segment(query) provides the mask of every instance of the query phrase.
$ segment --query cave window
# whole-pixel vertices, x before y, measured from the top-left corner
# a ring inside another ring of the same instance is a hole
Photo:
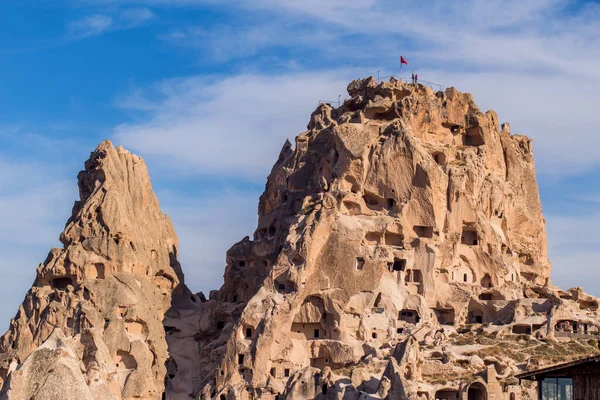
[[[327,394],[328,388],[327,384],[324,383],[322,386],[322,394],[325,395]]]
[[[288,194],[284,192],[282,195],[282,196],[281,200],[283,204],[287,203],[288,199]]]
[[[238,354],[238,363],[239,365],[243,365],[244,361],[244,354]]]
[[[418,237],[425,238],[432,238],[433,236],[433,227],[427,226],[414,226],[413,229],[417,235]]]
[[[325,358],[325,362],[324,360],[325,364],[327,364],[329,363],[329,359],[327,358]]]
[[[481,315],[477,315],[476,317],[475,315],[475,322],[479,324],[483,323],[483,317]]]
[[[246,262],[244,261],[238,261],[238,266],[242,268],[246,266]]]
[[[388,198],[387,201],[387,208],[391,210],[392,209],[394,208],[396,203],[395,199],[391,198]]]
[[[226,400],[226,396],[223,394],[220,395],[220,400]]]
[[[222,321],[217,321],[217,329],[223,329],[225,325],[226,324]]]
[[[492,294],[490,293],[481,293],[479,297],[480,301],[481,300],[487,301],[492,300]]]
[[[245,337],[247,338],[251,338],[252,336],[252,329],[251,327],[247,327],[245,331]]]
[[[444,165],[446,162],[446,157],[444,153],[442,152],[437,152],[433,154],[434,161],[439,165]]]
[[[493,286],[490,275],[486,273],[482,279],[481,282],[481,286],[483,287],[492,288]]]
[[[313,336],[315,338],[319,338],[320,336],[320,330],[318,329],[314,329]]]
[[[422,283],[422,274],[420,270],[418,269],[414,269],[416,270],[412,270],[412,278],[413,282],[420,283]]]
[[[286,368],[285,370],[284,368],[284,375],[285,377],[289,377],[290,375],[290,369]]]
[[[406,266],[406,261],[405,259],[401,259],[395,258],[392,267],[394,272],[395,271],[404,271],[404,270]]]
[[[72,285],[73,283],[71,278],[69,277],[61,277],[57,278],[54,278],[52,282],[52,286],[56,289],[62,290],[66,289],[68,285]]]
[[[268,236],[270,237],[274,237],[276,233],[276,227],[273,225],[269,227],[268,232]]]
[[[237,302],[238,298],[237,294],[234,294],[232,297],[232,302],[235,303]]]
[[[514,281],[514,273],[512,273],[511,276],[511,281],[515,282]]]
[[[96,270],[97,279],[105,279],[105,265],[102,263],[95,263],[94,266]]]
[[[466,282],[468,281],[468,275],[465,273],[463,276],[463,281]]]
[[[397,334],[401,334],[405,331],[404,330],[403,328],[397,328]]]
[[[461,243],[465,245],[474,246],[478,245],[478,241],[477,232],[473,230],[466,230],[464,228],[461,237]]]
[[[356,257],[355,262],[355,267],[357,270],[361,270],[364,268],[365,260],[363,257]]]
[[[270,374],[272,377],[276,377],[276,368],[271,368],[270,370]]]
[[[477,127],[472,127],[474,128],[469,128],[466,133],[468,133],[467,134],[463,136],[463,145],[468,146],[480,146],[485,144],[485,142],[482,134],[479,128]]]
[[[375,339],[377,338],[377,333],[376,332],[372,332],[372,338]]]

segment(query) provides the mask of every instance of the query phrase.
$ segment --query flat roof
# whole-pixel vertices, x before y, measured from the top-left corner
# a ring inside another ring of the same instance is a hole
[[[600,354],[595,355],[584,358],[571,361],[542,368],[536,370],[526,371],[522,373],[515,376],[516,378],[521,379],[526,379],[535,380],[535,376],[540,375],[574,366],[591,362],[600,362]]]

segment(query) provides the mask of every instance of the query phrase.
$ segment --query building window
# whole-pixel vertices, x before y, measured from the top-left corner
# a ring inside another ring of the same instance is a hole
[[[313,334],[314,338],[318,338],[320,337],[320,333],[319,329],[314,329],[314,333],[313,331],[314,335]]]
[[[573,383],[572,378],[544,378],[541,382],[541,391],[540,395],[542,400],[573,400]]]

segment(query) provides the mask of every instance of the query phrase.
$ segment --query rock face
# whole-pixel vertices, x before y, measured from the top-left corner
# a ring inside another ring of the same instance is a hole
[[[260,199],[258,225],[252,240],[247,236],[229,250],[222,289],[193,296],[185,286],[177,257],[177,240],[169,219],[159,210],[143,160],[107,142],[100,144],[79,176],[80,197],[61,237],[64,249],[53,249],[38,269],[36,280],[0,343],[1,398],[16,399],[346,399],[535,399],[535,387],[518,385],[514,375],[525,368],[598,352],[598,300],[576,287],[565,292],[551,285],[544,223],[536,180],[530,138],[512,134],[508,125],[499,125],[497,113],[480,111],[471,97],[452,88],[440,92],[395,81],[378,83],[371,77],[348,85],[349,98],[337,109],[322,103],[312,115],[306,132],[284,145]]]
[[[297,136],[294,150],[287,141],[268,179],[259,207],[259,221],[253,240],[247,237],[228,250],[224,286],[201,305],[199,334],[201,398],[239,399],[374,398],[485,398],[503,398],[522,389],[511,388],[513,372],[543,359],[541,348],[560,359],[560,349],[539,342],[540,357],[524,345],[539,338],[555,339],[557,324],[571,324],[588,335],[598,331],[597,300],[577,289],[563,293],[549,282],[551,265],[547,257],[545,226],[535,176],[531,139],[511,133],[508,124],[500,126],[495,111],[481,112],[471,97],[452,88],[437,93],[423,86],[405,84],[395,81],[379,83],[370,78],[353,82],[348,86],[349,98],[337,109],[322,103],[312,115],[307,131]],[[580,353],[599,351],[583,340]],[[491,351],[509,347],[515,352]]]
[[[52,249],[44,263],[38,267],[35,281],[7,332],[0,340],[1,363],[0,374],[4,381],[2,397],[12,399],[160,399],[163,393],[168,350],[162,321],[175,296],[186,295],[181,269],[177,259],[177,239],[170,220],[161,211],[150,184],[147,169],[142,159],[120,148],[115,149],[109,141],[102,143],[93,153],[78,176],[80,196],[61,236],[62,249]]]

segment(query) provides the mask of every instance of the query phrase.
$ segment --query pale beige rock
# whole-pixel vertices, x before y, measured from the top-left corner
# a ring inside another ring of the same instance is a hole
[[[1,376],[5,381],[3,394],[5,398],[76,399],[160,399],[163,393],[168,352],[162,320],[166,311],[172,307],[173,294],[183,296],[187,290],[183,286],[183,278],[177,258],[177,239],[169,218],[162,213],[151,187],[146,166],[142,159],[105,141],[93,152],[79,176],[80,200],[75,203],[72,214],[61,236],[62,249],[52,249],[44,263],[39,266],[34,284],[0,343],[2,361]],[[20,366],[15,370],[9,366],[15,363]]]
[[[437,93],[423,86],[369,79],[353,81],[347,88],[350,95],[338,109],[322,103],[310,117],[307,131],[297,136],[294,147],[286,140],[259,202],[259,222],[252,239],[245,237],[227,252],[224,284],[219,290],[193,295],[186,289],[177,259],[177,240],[169,219],[161,213],[142,160],[105,141],[93,154],[79,178],[81,196],[61,237],[64,249],[53,249],[38,270],[36,281],[0,343],[0,376],[4,381],[1,398],[134,399],[348,399],[485,399],[535,398],[535,387],[513,379],[522,370],[598,351],[598,299],[577,288],[562,290],[551,285],[545,226],[535,175],[531,139],[511,132],[493,111],[480,112],[471,96],[451,88]]]
[[[379,83],[370,78],[353,82],[347,87],[350,96],[339,109],[322,103],[312,115],[306,131],[297,137],[294,150],[287,141],[270,175],[259,205],[259,223],[253,239],[245,238],[228,251],[224,286],[203,304],[199,334],[201,398],[271,399],[328,398],[399,398],[422,399],[447,398],[504,398],[516,390],[512,376],[527,365],[523,360],[542,360],[528,345],[549,352],[554,345],[536,339],[556,338],[556,324],[571,320],[585,328],[584,344],[599,325],[596,300],[576,289],[565,292],[551,285],[545,226],[535,175],[531,139],[510,133],[509,124],[500,125],[495,111],[480,112],[471,96],[452,88],[436,93],[427,88],[394,81]],[[580,352],[598,351],[586,343]],[[573,335],[562,334],[561,340],[577,340]]]

